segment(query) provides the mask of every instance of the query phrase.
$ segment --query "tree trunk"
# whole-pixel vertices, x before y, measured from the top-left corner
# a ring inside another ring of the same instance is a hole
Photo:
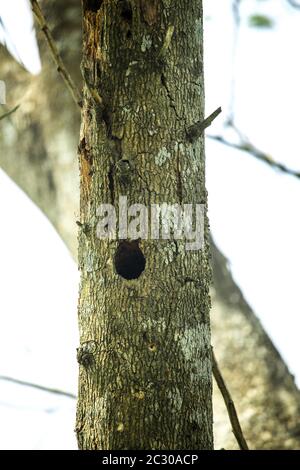
[[[8,102],[9,109],[21,101],[21,107],[10,118],[0,121],[0,165],[17,184],[21,186],[52,222],[74,256],[77,250],[75,221],[78,216],[78,187],[76,151],[79,129],[78,109],[72,102],[61,78],[53,65],[43,38],[39,32],[39,44],[42,57],[43,70],[39,76],[33,77],[25,71],[0,47],[0,66],[1,78],[7,82]],[[219,363],[236,404],[245,434],[251,448],[279,448],[294,449],[300,447],[300,435],[298,421],[300,403],[299,392],[286,366],[232,278],[226,260],[212,244],[214,284],[212,291],[212,340]],[[81,48],[81,21],[80,6],[77,0],[70,1],[61,9],[61,3],[54,0],[48,0],[42,4],[49,24],[73,78],[80,83],[79,56]],[[225,407],[217,388],[214,386],[214,430],[216,449],[223,447],[227,449],[236,447]]]
[[[132,204],[179,203],[206,204],[203,137],[193,144],[185,140],[185,127],[198,121],[203,115],[202,18],[201,2],[197,0],[157,1],[104,1],[83,1],[83,69],[85,74],[84,101],[80,139],[80,157],[81,195],[80,212],[82,228],[79,238],[79,262],[81,273],[79,320],[81,340],[78,356],[80,365],[79,394],[76,430],[80,449],[211,449],[213,444],[212,431],[212,392],[209,315],[209,294],[210,272],[207,257],[207,242],[202,250],[185,251],[185,240],[142,240],[140,246],[146,260],[145,271],[136,280],[127,280],[117,274],[114,259],[118,245],[117,240],[97,239],[97,208],[104,203],[112,203],[117,209],[120,195],[128,196],[128,207]],[[118,172],[120,159],[129,162],[130,171],[125,180]]]
[[[42,59],[42,72],[36,76],[32,76],[13,60],[0,44],[1,79],[5,80],[7,89],[7,108],[12,109],[16,104],[20,104],[19,109],[8,118],[1,121],[0,130],[0,140],[1,144],[0,161],[1,168],[13,179],[46,214],[66,243],[72,253],[76,253],[77,248],[75,219],[78,215],[79,207],[79,181],[76,151],[80,121],[80,114],[54,65],[42,33],[37,29]],[[79,55],[81,38],[81,28],[80,7],[77,2],[69,2],[67,8],[63,8],[53,0],[47,0],[42,5],[55,38],[59,41],[62,56],[75,81],[80,85]]]
[[[300,406],[300,394],[293,377],[259,321],[245,300],[240,290],[232,278],[226,259],[213,243],[212,247],[213,275],[212,304],[212,341],[220,366],[237,407],[242,426],[251,449],[298,449],[300,445],[300,428],[299,424]],[[215,389],[214,411],[215,425],[218,430],[216,437],[216,448],[224,447],[230,449],[237,447],[234,437],[230,431],[230,426],[226,410],[218,391]]]

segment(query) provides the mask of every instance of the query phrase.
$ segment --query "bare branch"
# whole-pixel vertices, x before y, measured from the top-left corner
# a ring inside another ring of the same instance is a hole
[[[235,92],[236,84],[235,71],[237,60],[237,54],[239,38],[241,26],[241,14],[240,12],[241,0],[232,0],[233,27],[233,33],[232,54],[232,58],[231,67],[232,73],[230,86],[229,93],[229,98],[228,113],[229,119],[233,119],[234,114],[235,102]]]
[[[7,376],[0,375],[0,380],[1,380],[13,383],[20,385],[29,387],[44,391],[50,393],[65,396],[73,399],[78,398],[73,394],[68,392],[53,388],[46,387],[41,385],[21,380]]]
[[[293,0],[287,0],[288,3],[293,7],[297,9],[300,9],[300,5],[297,1]]]
[[[212,359],[212,369],[214,377],[220,390],[224,400],[232,427],[232,430],[235,437],[241,450],[249,450],[247,443],[245,439],[240,425],[235,406],[221,373],[212,348],[211,347]]]
[[[248,141],[243,141],[239,143],[236,143],[228,141],[222,136],[218,136],[208,135],[207,137],[213,140],[215,140],[227,146],[234,148],[238,150],[244,151],[250,154],[261,161],[262,161],[275,169],[280,170],[280,171],[300,179],[300,172],[289,168],[281,162],[276,161],[271,157],[267,154],[260,150],[256,148],[253,144]]]
[[[202,134],[206,128],[210,126],[215,118],[220,114],[222,110],[220,106],[210,115],[205,119],[203,121],[199,121],[186,129],[186,133],[188,138],[191,142],[193,142],[199,138]]]
[[[241,0],[233,0],[232,7],[233,14],[234,18],[234,22],[235,22],[237,28],[239,28],[241,20],[240,13],[240,8]]]
[[[52,56],[54,61],[57,66],[57,70],[61,75],[73,98],[76,104],[80,107],[82,107],[82,98],[80,93],[72,79],[64,64],[57,48],[55,42],[47,24],[44,16],[37,0],[30,0],[32,10],[41,29],[45,37],[49,47]]]
[[[0,120],[1,120],[7,117],[13,113],[18,109],[20,105],[18,105],[16,106],[12,109],[8,111],[0,116]]]
[[[226,122],[226,125],[232,127],[235,131],[240,139],[240,143],[234,143],[227,140],[222,136],[215,136],[209,135],[206,137],[217,141],[227,146],[243,151],[247,152],[256,158],[273,167],[273,168],[300,179],[300,172],[289,168],[282,163],[274,160],[271,156],[254,146],[242,133],[236,126],[234,123],[234,98],[235,80],[233,75],[232,79],[230,95],[230,102],[228,116],[229,116]],[[234,34],[235,38],[234,43],[234,54],[235,56],[241,22],[240,10],[241,0],[232,0],[232,7],[234,22]],[[300,4],[295,0],[287,0],[289,4],[296,8],[300,8]]]

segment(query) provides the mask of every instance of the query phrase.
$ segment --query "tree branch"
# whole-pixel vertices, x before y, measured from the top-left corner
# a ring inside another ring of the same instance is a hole
[[[41,385],[17,379],[7,376],[0,375],[0,380],[6,381],[20,385],[30,387],[50,393],[65,396],[73,399],[78,398],[73,394],[68,392],[53,388],[46,387]]]
[[[240,10],[241,4],[241,0],[233,0],[232,3],[233,25],[233,34],[232,53],[231,72],[232,72],[230,85],[229,86],[229,95],[228,114],[231,120],[234,115],[235,101],[236,97],[235,96],[236,81],[235,74],[235,70],[237,62],[237,54],[241,24],[241,14]]]
[[[193,142],[199,138],[207,127],[209,127],[217,116],[221,113],[222,109],[219,107],[210,115],[205,119],[203,121],[199,121],[192,125],[187,128],[186,131],[187,136],[190,142]]]
[[[5,118],[12,114],[13,113],[18,109],[20,105],[18,105],[16,106],[12,109],[8,111],[0,116],[0,121]]]
[[[212,369],[214,377],[220,390],[224,400],[232,427],[232,430],[235,437],[241,450],[249,450],[248,446],[243,434],[239,421],[234,403],[228,390],[217,363],[216,358],[213,351],[213,348],[211,348],[212,358]]]
[[[288,3],[293,7],[297,9],[300,9],[300,4],[298,3],[294,0],[287,0]]]
[[[61,75],[73,98],[76,104],[81,108],[82,106],[82,99],[81,94],[77,88],[71,77],[64,64],[57,48],[55,42],[47,24],[44,16],[37,0],[30,0],[32,10],[41,29],[45,37],[49,47],[52,57],[54,61],[57,66],[57,70]]]
[[[227,146],[234,148],[238,150],[244,151],[252,155],[256,158],[262,161],[275,169],[279,170],[285,173],[300,179],[300,172],[289,168],[282,163],[274,160],[267,154],[256,148],[253,144],[248,141],[243,141],[239,143],[235,143],[228,141],[222,136],[218,136],[208,135],[207,137],[213,140],[215,140]]]

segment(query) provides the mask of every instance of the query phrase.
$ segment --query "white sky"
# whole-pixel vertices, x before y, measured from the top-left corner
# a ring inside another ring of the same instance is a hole
[[[25,66],[25,68],[33,74],[39,73],[41,66],[40,60],[35,38],[35,32],[33,28],[33,20],[29,4],[29,0],[0,0],[0,16],[5,27],[5,32],[0,23],[0,42],[5,43],[8,49],[15,58]]]
[[[275,171],[245,153],[239,152],[207,139],[207,183],[209,195],[209,209],[212,233],[218,245],[230,261],[235,280],[241,287],[246,297],[300,383],[299,344],[299,324],[300,300],[298,295],[300,256],[299,244],[300,236],[299,204],[300,198],[300,180]],[[289,7],[285,0],[271,0],[267,1],[243,0],[242,18],[244,19],[240,33],[235,70],[235,116],[237,124],[256,146],[267,152],[275,159],[295,169],[300,170],[299,118],[300,96],[299,92],[300,68],[297,52],[300,39],[300,12]],[[230,64],[232,47],[232,36],[230,26],[232,18],[229,2],[205,1],[206,11],[213,18],[206,22],[205,62],[206,68],[206,98],[207,114],[221,104],[226,114],[231,78]],[[247,13],[265,13],[274,19],[276,25],[272,30],[259,30],[247,26]],[[208,133],[219,133],[222,129],[222,119],[218,118]]]
[[[300,255],[298,244],[300,237],[299,207],[300,193],[300,181],[275,171],[248,155],[223,146],[207,138],[207,180],[211,226],[215,241],[230,261],[234,277],[300,383],[299,347],[298,343],[300,301],[298,294]],[[0,170],[0,211],[2,222],[0,236],[0,312],[0,374],[59,388],[76,393],[77,370],[75,352],[78,341],[77,336],[76,315],[78,272],[65,247],[45,217],[17,187]],[[267,1],[243,0],[243,18],[252,13],[265,12],[275,20],[275,28],[263,31],[251,28],[243,21],[236,58],[235,75],[236,84],[235,103],[236,122],[255,144],[285,164],[300,170],[298,118],[300,69],[296,46],[300,39],[300,13],[287,6],[286,0],[271,0]],[[0,381],[0,448],[75,448],[74,425],[75,404],[72,400]],[[219,134],[228,109],[231,74],[233,35],[230,1],[204,0],[207,19],[205,29],[206,104],[207,115],[221,105],[223,112],[208,132]],[[0,1],[1,15],[12,28],[11,37],[23,61],[32,72],[38,73],[39,61],[33,48],[34,36],[31,32],[31,20],[25,10],[18,14],[26,0]],[[1,12],[6,7],[5,17]]]
[[[1,296],[0,301],[0,375],[5,375],[53,388],[57,388],[76,394],[77,377],[76,349],[78,345],[77,322],[77,297],[78,271],[65,246],[47,219],[19,188],[1,171],[0,176],[0,212],[1,216],[0,249],[1,266],[0,271]],[[75,400],[50,394],[0,380],[0,449],[29,448],[75,448],[74,426],[75,408]]]

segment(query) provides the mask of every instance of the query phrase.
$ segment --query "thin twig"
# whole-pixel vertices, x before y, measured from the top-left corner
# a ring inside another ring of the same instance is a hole
[[[0,380],[6,381],[20,385],[29,387],[44,391],[49,393],[61,395],[74,399],[77,398],[74,394],[61,390],[53,388],[51,388],[37,384],[17,379],[12,377],[0,375]]]
[[[232,430],[235,437],[241,450],[250,450],[245,439],[240,425],[235,406],[221,373],[212,348],[211,347],[212,359],[212,368],[213,374],[222,395],[227,409],[230,421],[232,426]]]
[[[199,121],[192,125],[187,128],[186,131],[187,136],[190,141],[193,142],[200,137],[206,128],[210,126],[216,117],[220,114],[222,110],[220,106],[210,115],[202,121]]]
[[[1,120],[7,117],[13,113],[18,109],[20,105],[18,105],[16,106],[12,109],[8,111],[0,116],[0,120]]]
[[[57,48],[55,42],[47,24],[44,16],[37,0],[30,0],[32,10],[42,31],[43,32],[49,47],[52,56],[54,61],[57,66],[57,70],[62,76],[76,104],[80,107],[82,107],[82,98],[80,93],[72,79],[64,64]]]
[[[232,73],[230,86],[230,90],[228,111],[229,119],[233,119],[234,114],[235,102],[235,94],[236,82],[235,71],[237,59],[237,54],[241,24],[241,16],[240,12],[241,0],[233,0],[232,6],[233,20],[234,24],[233,29],[232,57],[231,68]]]
[[[272,167],[285,173],[300,179],[300,171],[295,170],[291,169],[282,163],[277,161],[276,161],[267,154],[258,149],[251,143],[247,141],[244,141],[240,143],[236,143],[228,141],[222,136],[218,136],[208,135],[207,137],[213,140],[215,140],[227,146],[234,148],[238,150],[244,151],[252,155],[256,158],[262,161]]]

